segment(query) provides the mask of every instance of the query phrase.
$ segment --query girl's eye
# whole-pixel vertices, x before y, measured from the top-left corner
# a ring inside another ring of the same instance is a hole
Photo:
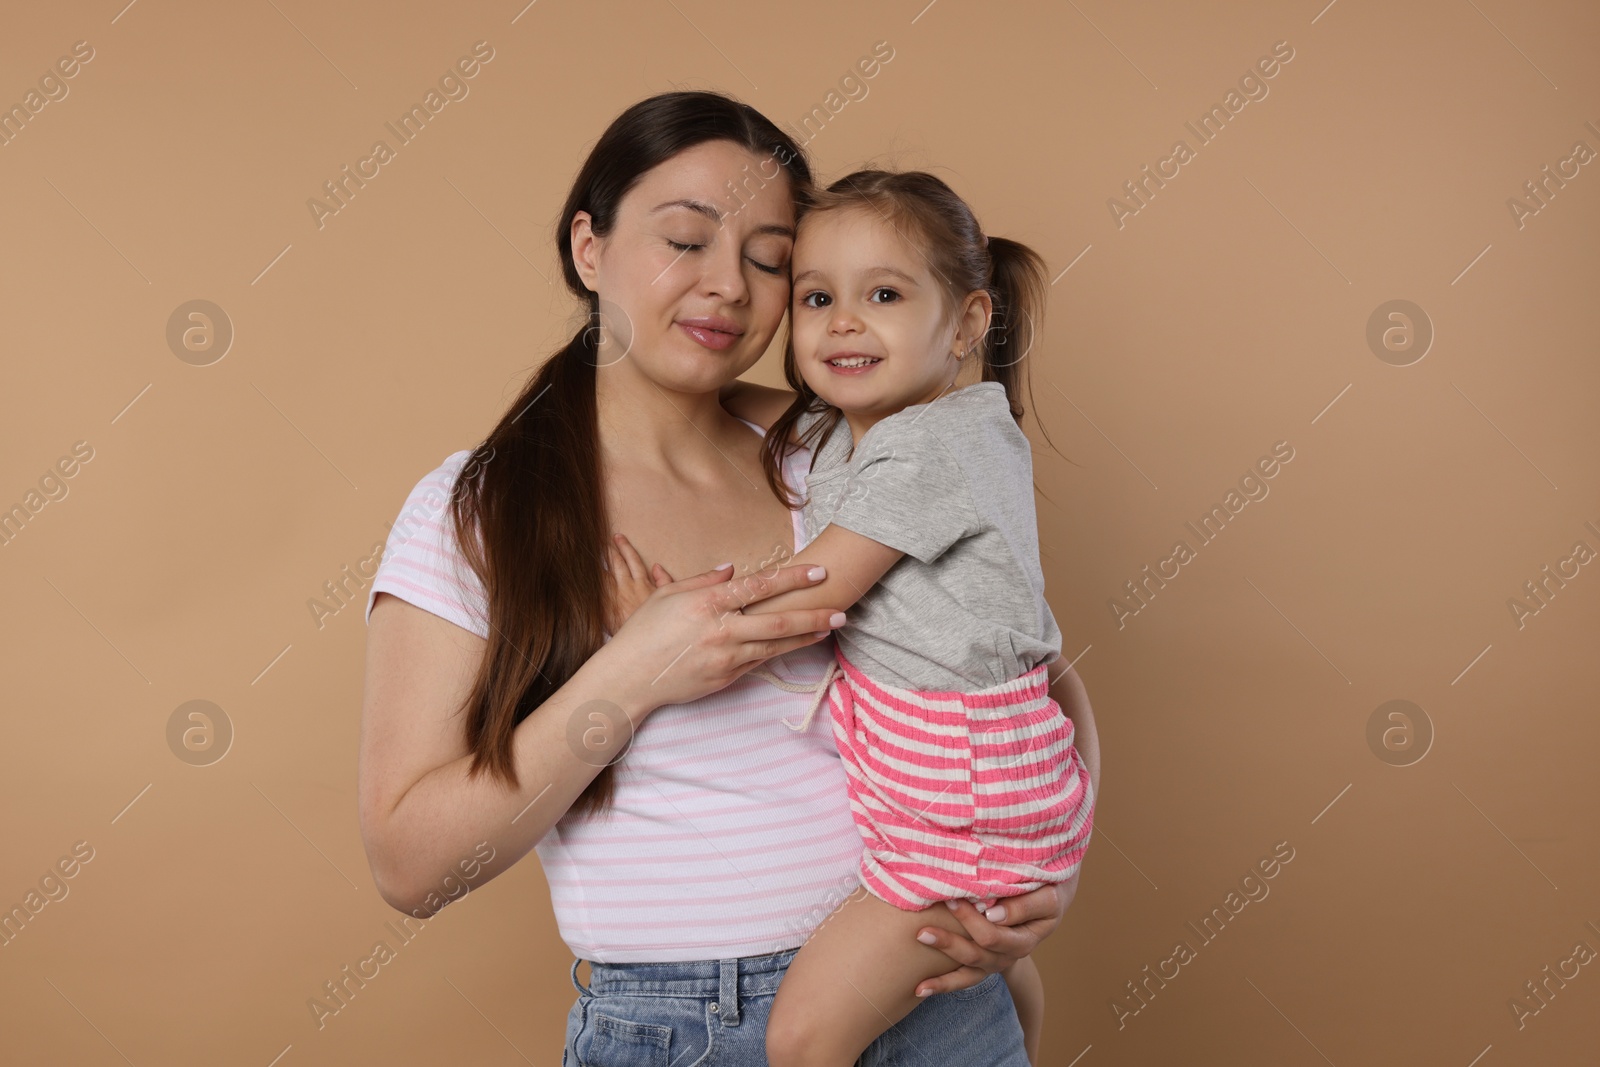
[[[881,294],[888,294],[889,300],[880,302],[890,302],[899,299],[900,294],[891,288],[887,287],[881,287],[874,290],[871,296],[875,297]]]
[[[820,291],[813,291],[804,295],[799,301],[802,306],[809,308],[818,308],[826,305],[815,302],[816,300],[829,301],[828,295]]]

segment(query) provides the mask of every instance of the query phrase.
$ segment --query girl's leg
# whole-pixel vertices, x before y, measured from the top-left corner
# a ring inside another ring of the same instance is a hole
[[[1016,962],[1004,976],[1010,990],[1020,1024],[1024,1033],[1024,1043],[1030,1063],[1037,1067],[1044,1012],[1044,991],[1040,974],[1031,957],[1024,957]]]
[[[767,1053],[771,1067],[850,1067],[872,1041],[924,1001],[914,995],[919,982],[955,969],[954,961],[938,949],[918,943],[914,936],[922,926],[937,925],[961,934],[965,929],[942,902],[921,911],[905,911],[871,895],[863,887],[825,919],[792,960],[776,994],[767,1028]]]

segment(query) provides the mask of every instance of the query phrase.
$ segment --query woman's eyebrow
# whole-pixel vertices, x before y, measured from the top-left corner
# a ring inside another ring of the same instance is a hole
[[[662,203],[652,210],[652,214],[674,208],[685,208],[705,216],[721,226],[725,216],[713,206],[704,202],[687,199],[679,199]],[[769,234],[787,237],[793,239],[796,233],[792,227],[775,224],[770,224],[756,227],[754,234]]]
[[[652,214],[678,207],[690,209],[709,218],[713,221],[720,223],[722,219],[722,215],[716,208],[709,204],[689,199],[680,199],[662,203],[652,210]]]

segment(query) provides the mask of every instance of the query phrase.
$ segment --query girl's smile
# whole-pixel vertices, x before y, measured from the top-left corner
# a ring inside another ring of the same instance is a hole
[[[824,358],[824,362],[836,373],[845,374],[862,374],[883,361],[881,357],[868,355],[854,350],[838,352]]]

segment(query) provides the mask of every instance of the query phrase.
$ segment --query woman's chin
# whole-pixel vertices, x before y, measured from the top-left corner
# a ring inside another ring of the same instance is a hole
[[[724,352],[720,353],[706,353],[697,358],[685,362],[679,377],[697,383],[695,388],[683,388],[687,392],[714,392],[729,384],[754,367],[760,360],[761,352],[748,355]]]
[[[742,364],[703,359],[686,360],[671,367],[654,368],[655,372],[647,375],[658,388],[667,392],[689,395],[715,394],[738,378],[754,361]]]

